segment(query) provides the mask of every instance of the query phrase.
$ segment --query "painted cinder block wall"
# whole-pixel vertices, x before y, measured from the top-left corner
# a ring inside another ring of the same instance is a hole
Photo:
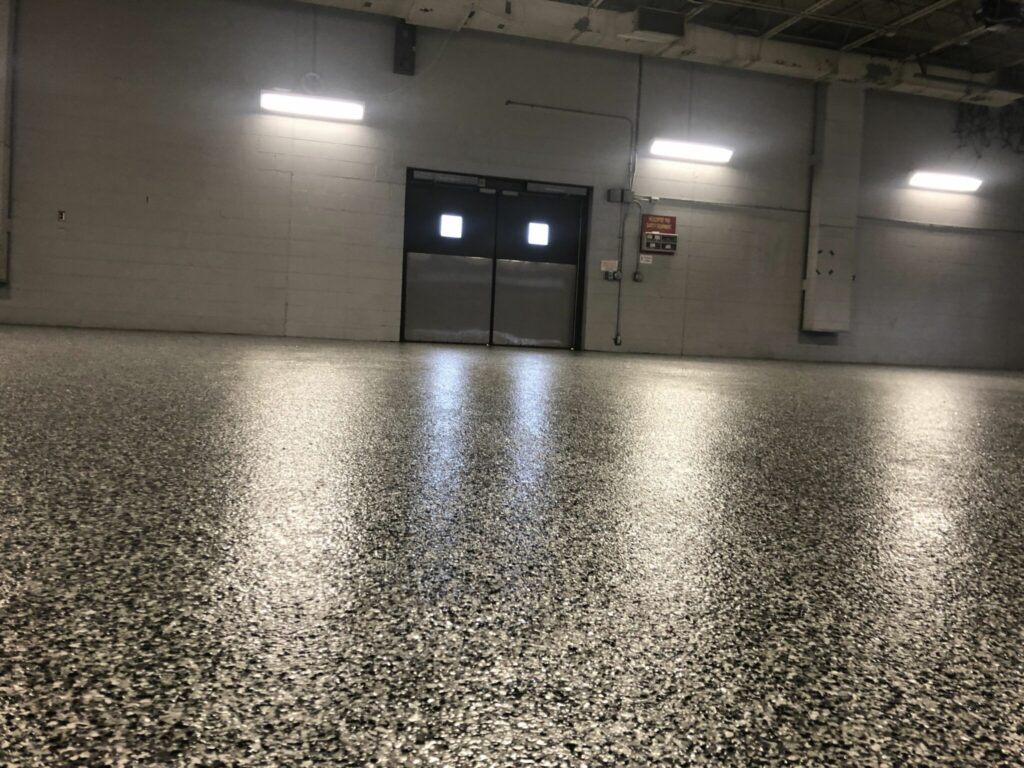
[[[645,61],[641,105],[641,151],[635,188],[644,194],[726,204],[718,209],[665,202],[648,209],[679,216],[681,252],[645,268],[645,282],[623,284],[622,347],[613,346],[617,285],[603,279],[598,263],[617,254],[618,207],[603,201],[604,189],[624,185],[628,155],[625,123],[505,107],[507,98],[632,116],[636,108],[637,57],[477,34],[421,30],[416,78],[391,75],[392,21],[319,9],[317,64],[325,92],[367,102],[364,124],[333,124],[260,114],[256,104],[262,87],[292,87],[313,65],[313,7],[256,0],[22,0],[18,31],[11,283],[0,295],[0,322],[394,340],[399,333],[405,168],[412,166],[594,186],[585,317],[585,345],[591,349],[681,354],[1024,368],[1023,238],[1024,160],[992,146],[980,160],[953,137],[954,104],[869,92],[866,109],[853,330],[825,343],[808,343],[799,332],[815,86],[805,82],[660,60]],[[655,135],[732,145],[737,155],[729,167],[683,164],[649,157],[645,150]],[[973,197],[908,191],[909,170],[926,165],[967,169],[987,179],[982,194]],[[632,272],[638,223],[634,212],[628,231],[627,274]],[[977,228],[952,232],[896,223],[893,219]]]

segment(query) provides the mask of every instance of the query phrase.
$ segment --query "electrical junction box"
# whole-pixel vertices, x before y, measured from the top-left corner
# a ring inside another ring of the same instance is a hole
[[[658,253],[668,255],[672,255],[676,253],[678,246],[677,222],[676,217],[648,214],[644,214],[642,218],[640,252],[645,253]]]

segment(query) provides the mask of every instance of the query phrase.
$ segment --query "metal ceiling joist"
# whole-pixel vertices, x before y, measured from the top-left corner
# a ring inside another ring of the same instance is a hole
[[[698,6],[689,12],[686,16],[687,23],[688,22],[695,18],[706,10],[710,6],[707,4],[703,4]]]
[[[799,10],[780,6],[768,5],[758,0],[703,0],[704,5],[700,7],[713,6],[722,6],[742,8],[767,13],[781,15],[790,17],[782,24],[795,23],[802,19],[806,19],[862,29],[881,31],[886,28],[882,25],[866,20],[822,14],[816,11],[830,4],[834,0],[823,0],[804,10]]]
[[[724,31],[695,24],[687,25],[684,35],[669,43],[634,39],[634,14],[546,0],[302,0],[316,4],[407,19],[414,16],[419,25],[454,31],[464,29],[727,67],[823,82],[837,81],[860,84],[867,87],[999,107],[1014,102],[1024,94],[1001,87],[998,73],[974,74],[958,69],[934,66],[925,71],[913,63],[854,52],[845,52]],[[929,7],[933,10],[958,0],[943,0]],[[581,16],[587,17],[586,31],[579,29]]]
[[[833,4],[837,0],[818,0],[803,11],[780,23],[763,34],[764,39],[772,38],[804,19],[811,18],[816,18],[815,14]]]
[[[853,50],[880,37],[889,35],[904,27],[928,16],[942,9],[960,1],[961,0],[937,0],[937,1],[915,12],[902,17],[896,20],[882,28],[853,41],[842,48],[844,52]]]
[[[905,61],[909,61],[922,59],[940,52],[956,45],[960,45],[987,34],[990,30],[985,27],[977,27],[960,35],[941,42],[924,52],[906,58]]]

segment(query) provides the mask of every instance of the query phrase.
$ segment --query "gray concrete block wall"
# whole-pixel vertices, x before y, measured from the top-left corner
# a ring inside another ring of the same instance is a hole
[[[1024,326],[1024,311],[1020,299],[1024,276],[1022,238],[991,233],[941,232],[919,231],[885,223],[861,222],[859,237],[858,283],[855,290],[853,331],[849,336],[850,359],[866,362],[897,361],[910,364],[1010,368],[1024,368],[1024,348],[1021,331]]]
[[[9,216],[10,159],[11,135],[13,53],[15,8],[12,0],[0,0],[0,215],[4,224],[0,232],[0,296],[5,294],[8,280],[9,252],[9,234],[6,222]]]
[[[646,212],[677,216],[680,252],[674,256],[656,255],[641,284],[630,281],[639,234],[639,219],[634,213],[627,240],[629,245],[623,303],[623,349],[630,351],[751,357],[783,357],[784,346],[798,337],[804,236],[810,175],[808,164],[812,149],[813,88],[799,81],[650,59],[645,66],[636,190],[642,195],[688,199],[735,206],[760,206],[769,210],[736,207],[704,208],[665,200],[645,207]],[[650,144],[656,137],[729,146],[736,151],[728,166],[682,163],[650,156]],[[588,324],[588,347],[614,349],[608,323]]]
[[[651,210],[680,217],[681,253],[644,268],[646,281],[623,285],[623,347],[613,346],[617,285],[603,280],[598,263],[617,254],[618,208],[603,201],[604,189],[625,183],[627,131],[621,122],[507,108],[507,98],[632,116],[635,107],[636,57],[469,33],[421,30],[417,78],[391,75],[391,21],[320,9],[318,63],[325,93],[366,101],[367,120],[355,126],[260,114],[257,95],[264,86],[293,88],[312,65],[312,8],[257,0],[23,0],[19,39],[11,290],[0,302],[0,322],[10,322],[392,340],[399,334],[405,168],[412,166],[594,186],[585,318],[587,348],[680,354],[1024,367],[1020,309],[1006,297],[1023,287],[1021,237],[1005,233],[940,234],[913,227],[862,221],[853,330],[833,346],[801,344],[799,326],[814,88],[807,82],[659,60],[645,63],[637,189],[639,193],[761,208],[705,208],[665,202]],[[1024,168],[994,149],[979,166],[955,151],[950,104],[872,92],[868,97],[860,207],[862,215],[999,228],[1019,227]],[[986,176],[986,188],[975,198],[912,193],[904,187],[910,168],[953,160]],[[700,166],[650,158],[647,149],[654,136],[727,144],[737,150],[729,167]],[[632,272],[638,223],[633,214],[628,231],[627,274]]]
[[[959,147],[954,132],[956,104],[869,91],[866,104],[858,231],[858,260],[852,333],[841,335],[840,356],[854,361],[1024,369],[1024,305],[1016,299],[1024,288],[1024,169],[1024,157],[1005,151],[996,140],[980,156],[972,147]],[[941,193],[909,188],[906,181],[915,169],[934,169],[977,176],[985,180],[982,189],[975,195]],[[929,225],[933,228],[889,221],[893,219]],[[963,229],[947,230],[949,224]]]

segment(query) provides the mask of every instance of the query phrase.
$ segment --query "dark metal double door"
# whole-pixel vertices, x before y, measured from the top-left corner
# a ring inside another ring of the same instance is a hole
[[[404,340],[571,348],[577,344],[581,268],[588,197],[585,189],[435,174],[412,172],[407,186],[403,331]]]

